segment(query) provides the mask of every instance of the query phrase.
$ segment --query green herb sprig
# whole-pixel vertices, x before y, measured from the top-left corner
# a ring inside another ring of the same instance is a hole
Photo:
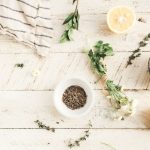
[[[113,50],[111,46],[107,43],[103,43],[103,41],[98,41],[94,47],[89,51],[88,55],[91,61],[92,66],[96,73],[101,77],[104,77],[102,76],[106,75],[107,70],[104,64],[103,63],[104,58],[107,56],[112,56],[113,54]]]
[[[129,115],[132,114],[133,110],[132,106],[133,102],[133,101],[128,98],[123,92],[121,86],[117,85],[114,84],[113,81],[107,79],[107,71],[106,67],[103,62],[104,58],[107,56],[111,56],[113,55],[113,51],[112,47],[108,44],[104,44],[102,41],[98,41],[94,47],[93,46],[93,50],[90,50],[88,54],[89,57],[91,62],[92,67],[97,74],[100,78],[100,79],[104,78],[104,85],[103,83],[104,89],[108,92],[107,99],[108,97],[111,103],[113,108],[119,112],[120,110],[120,115],[124,117]],[[122,110],[123,109],[125,110]]]
[[[86,141],[90,134],[89,128],[90,129],[92,126],[92,124],[90,120],[89,119],[88,127],[89,129],[84,131],[84,134],[79,138],[75,140],[70,139],[67,145],[69,148],[78,147],[80,146],[81,142]]]
[[[68,143],[68,147],[71,148],[75,147],[79,147],[81,142],[84,141],[86,141],[89,136],[89,130],[85,130],[87,131],[84,131],[84,135],[74,141],[70,140]]]
[[[33,121],[38,125],[39,128],[49,130],[47,131],[55,132],[55,128],[50,128],[52,127],[47,126],[40,121],[39,120],[35,120],[37,121]]]
[[[73,0],[73,4],[76,3],[76,6],[74,12],[70,13],[66,19],[64,20],[63,25],[67,26],[66,27],[66,28],[60,39],[60,43],[64,43],[64,42],[73,40],[72,37],[73,30],[78,30],[79,26],[79,18],[80,18],[78,10],[78,0]]]
[[[137,59],[136,58],[141,56],[141,48],[146,46],[148,43],[147,43],[150,39],[150,33],[144,37],[142,41],[139,42],[139,44],[138,48],[134,50],[132,54],[129,56],[126,67],[127,67],[133,63],[133,60]]]
[[[120,110],[125,107],[125,110],[121,110],[123,111],[121,113],[123,114],[121,119],[124,119],[124,116],[128,116],[132,114],[133,112],[133,100],[129,99],[125,94],[124,92],[123,94],[122,87],[118,85],[116,85],[112,82],[114,81],[108,80],[106,82],[106,89],[108,93],[109,96],[107,97],[109,98],[112,105],[115,109]]]

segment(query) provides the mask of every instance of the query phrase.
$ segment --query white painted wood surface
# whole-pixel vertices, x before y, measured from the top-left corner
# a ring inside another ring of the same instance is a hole
[[[143,49],[141,57],[136,60],[132,66],[125,68],[126,62],[128,57],[131,53],[131,51],[137,48],[139,42],[146,34],[150,32],[150,1],[148,0],[100,0],[80,0],[79,9],[81,17],[80,22],[80,32],[75,32],[74,36],[76,37],[74,41],[66,44],[59,44],[58,40],[64,29],[62,23],[67,14],[73,11],[72,0],[51,0],[50,4],[52,9],[52,19],[54,26],[54,44],[52,50],[47,58],[41,58],[36,55],[35,52],[27,47],[17,43],[11,37],[0,35],[0,150],[31,150],[64,149],[69,149],[64,142],[71,138],[76,138],[80,137],[87,126],[88,120],[92,121],[93,126],[90,130],[91,134],[88,140],[82,143],[80,149],[85,149],[90,150],[94,148],[95,150],[102,149],[110,150],[110,148],[102,144],[102,142],[110,144],[117,150],[149,150],[150,148],[150,88],[150,76],[147,69],[147,62],[150,56],[150,44]],[[101,87],[98,83],[94,84],[97,79],[95,75],[91,71],[89,62],[84,50],[89,48],[98,40],[102,40],[109,43],[113,46],[115,53],[114,57],[108,57],[105,62],[107,64],[109,77],[124,87],[127,94],[138,102],[137,111],[135,115],[123,121],[114,121],[110,119],[111,107],[101,92]],[[96,98],[96,102],[94,107],[88,116],[80,119],[72,120],[67,119],[59,115],[56,111],[53,105],[53,93],[57,84],[64,78],[74,76],[81,77],[89,82],[93,89]],[[146,23],[136,21],[135,27],[127,33],[129,34],[117,35],[110,32],[106,24],[106,14],[109,9],[117,5],[127,5],[133,7],[136,12],[137,18],[142,17],[145,19]],[[37,118],[46,124],[56,128],[56,133],[52,133],[44,130],[38,129],[34,122]],[[24,67],[21,69],[13,66],[17,63],[24,63]],[[39,74],[36,78],[30,74],[35,70],[39,70]]]

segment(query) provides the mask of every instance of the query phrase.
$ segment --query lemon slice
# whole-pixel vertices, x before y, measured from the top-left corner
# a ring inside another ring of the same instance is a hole
[[[133,27],[133,25],[135,21],[135,17],[136,19],[134,11],[130,8],[126,6],[118,6],[116,7],[115,7],[110,10],[109,11],[107,15],[107,22],[108,26],[110,29],[112,31],[119,34],[122,33],[126,32],[132,25]]]

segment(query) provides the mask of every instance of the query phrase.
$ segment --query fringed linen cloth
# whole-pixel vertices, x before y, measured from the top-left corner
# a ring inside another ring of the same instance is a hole
[[[42,1],[34,0],[0,0],[0,32],[1,34],[5,34],[11,36],[16,39],[16,40],[25,44],[36,50],[39,55],[46,56],[50,49],[51,44],[52,40],[52,36],[53,30],[50,15],[51,17],[50,0],[40,0]]]

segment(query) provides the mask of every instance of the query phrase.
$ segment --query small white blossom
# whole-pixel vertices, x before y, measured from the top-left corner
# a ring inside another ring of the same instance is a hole
[[[32,74],[33,77],[37,77],[39,74],[39,70],[34,70],[33,69]]]

